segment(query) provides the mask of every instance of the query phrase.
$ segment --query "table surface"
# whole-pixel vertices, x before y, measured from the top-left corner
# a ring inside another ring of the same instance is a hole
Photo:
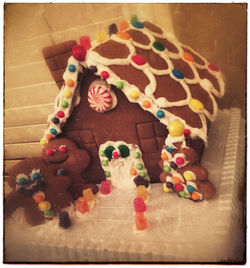
[[[18,209],[11,218],[5,221],[5,262],[12,262],[146,262],[200,262],[237,262],[242,260],[244,249],[243,209],[244,205],[240,198],[244,181],[244,124],[241,119],[239,109],[233,109],[220,111],[216,120],[210,129],[208,141],[209,145],[205,150],[202,163],[209,171],[210,180],[217,186],[217,194],[213,200],[196,203],[172,194],[163,193],[162,184],[152,184],[149,193],[150,199],[147,203],[148,208],[146,215],[149,225],[148,231],[136,233],[134,229],[134,217],[133,200],[135,196],[135,191],[126,192],[118,189],[112,189],[111,195],[105,196],[98,194],[95,206],[88,214],[73,217],[71,229],[65,230],[58,227],[58,218],[54,219],[41,226],[31,227],[26,224],[23,218],[22,209]]]

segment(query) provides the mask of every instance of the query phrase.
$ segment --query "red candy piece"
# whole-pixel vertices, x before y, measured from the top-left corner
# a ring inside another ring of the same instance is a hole
[[[101,78],[103,79],[107,79],[109,77],[109,73],[106,71],[102,71],[101,74]]]
[[[176,190],[179,191],[181,191],[185,188],[179,183],[175,185]]]
[[[131,56],[133,57],[131,58],[134,63],[141,66],[142,64],[143,66],[146,62],[146,61],[142,56],[138,55],[133,55],[135,56]]]
[[[59,111],[58,110],[57,115],[59,118],[63,118],[65,115],[63,111]]]
[[[67,148],[66,145],[62,145],[59,147],[59,151],[62,153],[66,153],[67,152]]]
[[[52,156],[54,154],[54,150],[50,149],[49,148],[46,152],[47,155]]]
[[[86,51],[91,48],[91,44],[90,37],[88,36],[81,36],[80,39],[80,44]]]
[[[72,49],[72,55],[76,60],[81,61],[85,60],[86,52],[85,48],[84,48],[80,45],[75,45]]]
[[[208,65],[208,67],[210,70],[218,72],[219,70],[216,66],[212,65]]]
[[[118,159],[120,156],[118,152],[113,152],[113,154],[112,154],[114,159]]]
[[[189,129],[185,129],[184,132],[184,136],[186,137],[190,136],[191,132]]]
[[[141,197],[136,197],[134,200],[134,208],[136,213],[144,213],[147,209],[147,207],[144,201]]]
[[[79,197],[76,202],[76,206],[77,210],[78,210],[82,213],[86,213],[89,212],[89,207],[87,202],[85,198],[81,197]]]
[[[101,194],[104,194],[105,195],[110,193],[111,191],[111,185],[109,181],[102,181],[101,184],[100,190]]]
[[[176,164],[179,165],[183,165],[184,163],[185,162],[183,157],[177,157],[176,160]]]

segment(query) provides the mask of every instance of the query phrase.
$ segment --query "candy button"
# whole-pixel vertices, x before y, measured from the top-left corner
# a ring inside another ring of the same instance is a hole
[[[63,118],[65,115],[63,111],[59,111],[58,110],[57,115],[59,118]]]
[[[177,157],[176,160],[176,164],[179,165],[183,165],[185,161],[183,157]]]
[[[48,140],[50,140],[54,137],[50,134],[46,134],[47,141]]]
[[[183,73],[176,69],[174,69],[173,68],[172,73],[177,79],[183,79],[184,77]]]
[[[116,83],[116,87],[119,89],[123,89],[124,85],[125,84],[121,81],[119,81]]]
[[[58,171],[58,175],[65,175],[66,173],[64,169],[59,169]]]
[[[173,184],[172,182],[167,182],[166,185],[168,188],[172,189],[174,185]]]
[[[144,172],[140,172],[139,175],[144,178],[145,176],[146,178],[146,172],[142,171]]]
[[[163,118],[165,115],[164,111],[160,110],[158,110],[156,114],[158,118]]]
[[[187,187],[188,192],[190,193],[194,192],[195,188],[193,186],[189,185]]]
[[[55,116],[52,120],[53,123],[55,124],[59,124],[60,122],[60,120],[56,117]]]
[[[51,204],[47,201],[43,201],[39,203],[38,206],[41,211],[45,211],[51,208]]]
[[[141,154],[138,152],[137,151],[134,155],[134,159],[135,157],[137,159],[141,157]]]
[[[67,98],[69,98],[73,95],[72,94],[70,90],[66,90],[63,92],[63,96]]]
[[[134,99],[137,99],[139,97],[140,93],[136,90],[132,90],[131,92],[130,90],[130,97]]]
[[[68,79],[67,81],[67,85],[70,87],[73,87],[74,85],[74,81],[72,79]]]
[[[89,67],[89,70],[94,73],[98,72],[97,71],[97,67],[92,65]]]
[[[52,135],[56,135],[57,133],[56,129],[52,128],[51,130],[50,128],[50,132]]]
[[[137,173],[136,169],[131,168],[133,169],[130,170],[130,174],[133,176],[137,175]]]
[[[183,175],[185,179],[185,180],[190,181],[195,180],[196,176],[195,175],[192,171],[185,171],[183,174]]]
[[[189,129],[185,129],[184,132],[184,136],[186,137],[190,136],[191,132]]]
[[[168,126],[168,130],[171,136],[176,137],[182,136],[184,132],[184,125],[178,120],[174,120],[176,121],[172,121]]]
[[[143,168],[143,164],[139,163],[138,163],[136,167],[137,167],[138,170],[142,170]]]
[[[164,51],[165,47],[162,43],[156,41],[153,43],[153,47],[158,50],[160,51]]]
[[[145,64],[146,64],[146,60],[141,56],[139,55],[135,55],[131,57],[131,60],[136,64],[141,66]]]
[[[108,166],[108,161],[106,160],[102,160],[102,165],[104,166]]]
[[[106,40],[108,37],[107,33],[105,31],[101,31],[97,34],[97,38],[96,38],[98,43],[100,43]]]
[[[129,25],[127,21],[122,21],[119,25],[119,31],[123,31],[129,27]]]
[[[79,45],[75,45],[72,49],[72,55],[76,60],[80,61],[84,61],[85,59],[86,54],[86,50],[83,47]]]
[[[50,149],[47,149],[46,154],[50,156],[52,156],[54,154],[54,150]]]
[[[178,168],[177,167],[176,163],[172,161],[170,163],[170,167],[174,169]]]
[[[75,72],[76,70],[76,66],[71,64],[71,65],[68,66],[68,70],[71,72]]]
[[[172,152],[175,150],[170,146],[167,145],[166,148],[167,151],[171,153]]]
[[[204,107],[203,103],[196,99],[192,99],[189,104],[189,106],[193,111],[197,112],[201,112],[204,108]]]
[[[168,160],[168,156],[167,153],[162,153],[161,155],[161,159],[164,160]]]
[[[133,27],[140,29],[143,29],[144,28],[144,24],[138,21],[133,21],[135,22],[132,22]]]
[[[184,52],[183,56],[185,60],[192,62],[194,61],[194,58],[190,53]]]
[[[218,72],[220,70],[215,66],[210,64],[209,66],[208,64],[208,67],[210,70]]]
[[[106,71],[102,71],[101,74],[100,74],[102,79],[106,79],[109,78],[109,73]]]
[[[166,172],[170,172],[171,170],[170,166],[166,165],[165,165],[163,169],[165,173]]]
[[[111,175],[112,174],[108,171],[105,171],[105,175],[106,177],[110,177]]]
[[[122,39],[127,40],[131,39],[131,36],[126,32],[118,31],[117,34],[118,37]]]
[[[66,145],[62,145],[59,147],[59,151],[62,153],[66,153],[67,151],[67,146]]]
[[[199,200],[200,198],[199,194],[197,192],[193,192],[191,196],[191,198],[195,201]]]
[[[171,189],[166,186],[166,182],[165,184],[164,182],[163,187],[164,192],[168,192],[167,193],[171,191]]]
[[[179,194],[181,197],[185,197],[186,196],[186,192],[182,190],[182,191],[179,192]]]
[[[68,102],[66,101],[62,101],[61,106],[63,108],[67,108],[68,106]]]
[[[142,106],[145,108],[150,108],[151,106],[151,102],[147,100],[144,100]]]
[[[178,191],[182,191],[184,188],[180,183],[175,185],[175,189]]]

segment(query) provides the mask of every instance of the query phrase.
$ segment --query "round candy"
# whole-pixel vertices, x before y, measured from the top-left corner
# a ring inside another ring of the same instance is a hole
[[[170,167],[174,169],[178,168],[177,167],[176,163],[172,161],[170,163]]]
[[[50,134],[46,134],[47,141],[48,140],[50,140],[54,137]]]
[[[118,148],[121,154],[121,157],[124,158],[128,157],[130,155],[130,151],[128,147],[129,146],[123,145],[119,145]]]
[[[59,147],[59,151],[62,153],[66,153],[67,151],[67,146],[66,145],[62,145]]]
[[[110,177],[111,175],[112,174],[108,171],[105,171],[105,175],[106,177]]]
[[[28,180],[27,178],[23,177],[18,179],[18,184],[23,185],[27,184]]]
[[[102,71],[100,75],[102,79],[106,79],[109,78],[109,73],[106,71]]]
[[[144,100],[142,104],[143,107],[146,108],[150,108],[151,106],[151,102],[147,100]]]
[[[36,172],[32,174],[32,179],[36,181],[39,181],[41,178],[41,176],[39,172]]]
[[[184,52],[183,56],[185,60],[192,62],[194,61],[194,58],[190,53]]]
[[[137,167],[138,170],[142,170],[143,168],[143,164],[142,163],[138,163],[136,167]]]
[[[197,192],[193,192],[191,196],[191,198],[195,201],[199,200],[200,198],[199,194]]]
[[[132,168],[130,171],[130,174],[133,176],[137,175],[137,173],[136,169]]]
[[[106,87],[102,85],[96,85],[89,89],[88,96],[88,100],[90,107],[94,110],[98,112],[104,112],[110,109],[112,105],[112,97],[109,89]]]
[[[193,111],[197,112],[201,112],[204,108],[204,107],[203,103],[196,99],[192,99],[189,104],[190,107]]]
[[[186,162],[185,161],[183,157],[177,157],[176,160],[176,164],[178,165],[182,165]]]
[[[215,66],[210,64],[209,66],[208,64],[208,68],[213,71],[217,72],[220,70]]]
[[[171,153],[172,152],[175,150],[170,146],[167,145],[166,148],[167,151]]]
[[[179,192],[179,194],[181,197],[185,197],[186,196],[186,192],[182,190],[182,191]]]
[[[158,118],[163,118],[165,115],[164,111],[160,110],[158,110],[156,114]]]
[[[166,185],[168,188],[172,189],[174,185],[173,184],[172,182],[167,182]]]
[[[52,218],[53,216],[54,215],[52,210],[51,209],[47,209],[49,210],[44,211],[44,217],[47,218]]]
[[[94,73],[98,72],[97,71],[97,67],[92,65],[89,67],[89,70]]]
[[[120,156],[120,154],[116,151],[114,151],[112,155],[114,159],[118,159]]]
[[[51,204],[47,201],[43,201],[39,203],[38,206],[41,211],[45,211],[51,208]]]
[[[73,95],[72,94],[70,90],[66,90],[63,92],[63,96],[67,98],[69,98]]]
[[[71,72],[75,72],[76,70],[76,66],[72,64],[71,63],[68,67],[68,70]]]
[[[104,166],[108,166],[108,161],[106,160],[102,160],[102,165]]]
[[[178,120],[174,120],[176,121],[172,121],[168,126],[168,130],[171,136],[176,137],[182,136],[184,133],[184,125]]]
[[[65,173],[66,173],[64,169],[59,169],[58,172],[59,175],[65,175]]]
[[[80,61],[84,61],[85,59],[86,54],[86,50],[83,47],[79,45],[75,45],[72,49],[72,55],[76,60]]]
[[[132,90],[130,93],[130,97],[134,99],[137,99],[139,97],[140,93],[136,90]]]
[[[196,177],[194,173],[191,171],[185,171],[183,174],[183,175],[185,179],[185,180],[190,181],[195,180],[195,176]]]
[[[136,64],[141,66],[145,64],[146,64],[146,60],[141,56],[139,55],[135,55],[131,57],[131,60]]]
[[[116,87],[119,89],[123,89],[124,85],[125,84],[121,81],[119,81],[116,83]]]
[[[59,118],[63,118],[65,115],[63,111],[59,111],[58,110],[57,115]]]
[[[32,195],[32,196],[35,201],[35,202],[39,204],[41,202],[45,199],[45,194],[41,191],[40,191],[36,193]]]
[[[75,83],[74,82],[72,79],[68,79],[67,81],[67,85],[70,87],[73,87]]]
[[[179,183],[175,185],[175,189],[178,191],[181,191],[185,188]]]
[[[144,28],[144,24],[138,21],[133,21],[132,23],[133,27],[140,29],[143,29]]]
[[[172,73],[177,79],[183,79],[184,77],[183,73],[176,69],[174,69],[173,68]]]
[[[163,169],[165,173],[166,172],[170,172],[171,170],[170,166],[166,165],[165,165]]]
[[[105,154],[103,150],[101,150],[99,154],[101,155],[99,156],[103,156],[101,157],[105,156]]]
[[[43,146],[47,144],[47,141],[45,139],[41,139],[40,142],[41,145]]]
[[[174,175],[173,180],[174,184],[178,184],[182,181],[181,180],[179,177],[175,176]]]
[[[143,171],[139,173],[140,176],[144,178],[145,176],[146,178],[146,172]]]
[[[51,130],[50,128],[50,132],[52,135],[56,135],[57,134],[57,130],[53,128]]]
[[[195,188],[193,186],[189,185],[187,187],[188,192],[190,193],[194,192]]]
[[[56,117],[55,116],[52,120],[53,123],[55,124],[59,124],[60,122],[60,120]]]
[[[167,193],[171,191],[171,188],[169,188],[166,186],[166,182],[165,184],[164,182],[163,187],[164,192],[168,192]]]
[[[164,160],[168,160],[168,156],[167,153],[163,152],[161,155],[161,159]]]
[[[165,47],[162,43],[156,41],[153,43],[153,47],[158,50],[160,51],[164,51]]]
[[[62,101],[61,106],[63,108],[67,108],[68,106],[68,102],[66,101]]]
[[[54,154],[54,150],[50,149],[47,149],[46,154],[50,156],[52,156]]]
[[[189,129],[185,129],[184,132],[184,136],[186,137],[190,136],[191,132]]]
[[[135,158],[137,159],[141,157],[141,156],[140,152],[135,152],[134,157]]]

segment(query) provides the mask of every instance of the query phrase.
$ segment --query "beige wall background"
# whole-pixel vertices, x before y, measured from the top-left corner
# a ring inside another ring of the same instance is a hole
[[[225,75],[226,83],[226,95],[220,103],[221,109],[234,106],[241,107],[244,114],[246,87],[246,12],[247,8],[246,4],[155,4],[5,4],[4,21],[4,56],[5,80],[4,89],[5,113],[4,117],[5,169],[7,175],[8,170],[17,160],[25,157],[36,156],[40,154],[41,148],[39,141],[45,127],[48,114],[52,111],[53,103],[58,90],[43,59],[41,51],[43,47],[48,46],[72,39],[78,40],[81,35],[89,35],[93,40],[99,30],[107,30],[110,23],[118,23],[125,19],[129,20],[131,15],[136,14],[140,20],[146,19],[160,25],[177,36],[180,41],[190,45],[212,63],[218,66]]]

